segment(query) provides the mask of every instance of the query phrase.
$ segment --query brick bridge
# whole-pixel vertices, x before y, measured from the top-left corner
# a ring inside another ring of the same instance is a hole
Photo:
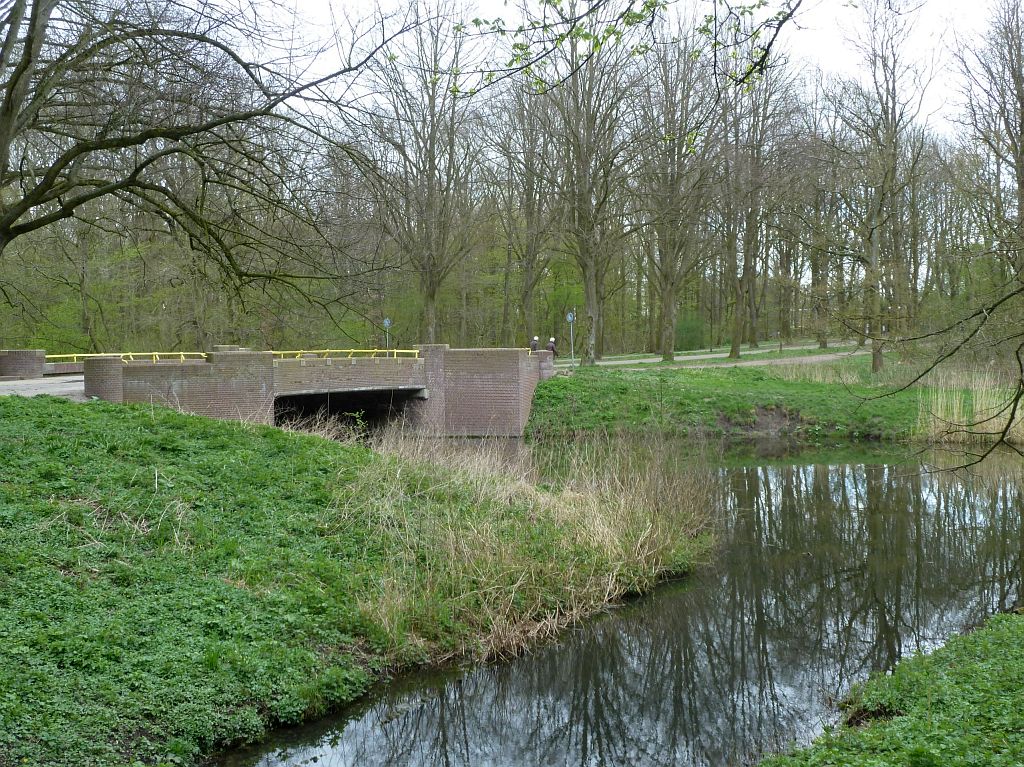
[[[359,411],[384,418],[399,417],[419,432],[451,436],[521,436],[528,420],[536,384],[554,373],[551,353],[514,349],[452,349],[447,345],[422,345],[405,353],[383,352],[360,355],[349,352],[274,353],[254,351],[233,346],[218,346],[205,355],[99,355],[79,360],[48,362],[42,350],[0,351],[0,376],[39,377],[45,374],[84,372],[84,395],[120,403],[155,403],[187,412],[218,418],[270,424],[293,415],[311,415],[323,410],[334,413]]]

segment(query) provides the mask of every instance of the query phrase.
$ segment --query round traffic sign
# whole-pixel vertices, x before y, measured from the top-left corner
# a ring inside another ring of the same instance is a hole
[[[389,329],[392,325],[392,320],[388,317],[384,318],[382,324],[385,329]]]
[[[575,321],[575,315],[574,313],[570,311],[566,316],[566,318],[567,322],[571,324]]]

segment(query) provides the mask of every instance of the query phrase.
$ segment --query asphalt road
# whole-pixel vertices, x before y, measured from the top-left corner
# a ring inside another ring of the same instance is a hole
[[[661,355],[635,358],[599,360],[596,365],[603,366],[630,366],[643,365],[663,362]],[[728,357],[728,352],[712,352],[696,354],[681,353],[676,357],[675,362],[681,365],[693,361],[724,359]],[[754,355],[772,353],[780,351],[778,345],[767,345],[754,349],[743,349],[742,354],[744,358]],[[819,345],[815,344],[796,346],[783,346],[785,351],[817,349]],[[556,367],[568,366],[571,364],[562,356],[556,363]],[[828,356],[835,356],[826,352],[822,353]]]
[[[808,364],[830,362],[853,356],[859,356],[871,353],[869,349],[860,349],[855,351],[847,351],[783,358],[760,360],[742,360],[711,365],[670,364],[665,366],[669,368],[684,368],[701,369],[747,367],[799,364]]]
[[[84,390],[84,375],[68,375],[66,376],[55,376],[38,379],[16,380],[0,380],[0,396],[9,395],[16,395],[29,397],[43,394],[67,398],[73,401],[86,401]]]

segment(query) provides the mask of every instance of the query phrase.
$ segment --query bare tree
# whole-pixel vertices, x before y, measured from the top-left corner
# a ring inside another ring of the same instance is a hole
[[[580,358],[584,364],[593,364],[600,354],[606,277],[627,231],[622,203],[626,191],[632,135],[627,122],[634,114],[631,106],[638,70],[632,66],[629,46],[622,42],[603,46],[596,55],[592,53],[588,38],[572,37],[547,59],[553,68],[562,73],[560,85],[548,93],[552,108],[543,112],[550,117],[545,128],[555,139],[554,164],[547,170],[557,192],[566,247],[580,270],[583,285],[584,313],[582,332],[586,343]],[[569,4],[563,11],[571,16],[576,13],[576,4]]]
[[[810,263],[810,285],[814,334],[820,350],[828,347],[829,314],[835,311],[829,309],[829,278],[837,247],[836,243],[841,241],[839,230],[843,202],[840,188],[844,182],[839,173],[840,163],[837,157],[841,125],[834,111],[828,109],[820,80],[815,85],[809,102],[803,111],[803,124],[801,132],[802,154],[800,187],[804,204],[799,236],[807,250]]]
[[[421,328],[423,337],[432,344],[438,337],[437,303],[440,289],[453,270],[466,257],[475,243],[478,203],[473,191],[478,157],[470,122],[476,119],[463,85],[468,64],[467,37],[454,26],[452,8],[415,5],[411,11],[415,29],[392,45],[368,70],[378,91],[362,129],[367,153],[374,158],[378,176],[378,189],[387,230],[402,258],[415,272],[423,302]]]
[[[500,208],[498,214],[507,242],[508,261],[505,273],[505,293],[510,294],[512,269],[519,277],[518,326],[521,334],[533,334],[535,329],[534,301],[537,289],[553,254],[556,208],[552,178],[545,172],[553,163],[554,137],[545,130],[545,124],[551,121],[540,113],[552,107],[546,96],[532,92],[524,74],[508,80],[502,95],[492,101],[492,109],[488,119],[489,132],[493,137],[495,160],[489,172]]]
[[[1019,0],[999,0],[994,7],[992,22],[987,33],[978,46],[964,48],[957,53],[961,71],[969,86],[966,92],[967,119],[971,132],[987,149],[994,167],[1009,174],[1008,182],[1010,201],[1004,201],[1002,183],[997,183],[990,210],[993,224],[1001,230],[998,234],[1001,239],[1010,238],[1012,249],[1017,252],[1024,243],[1024,4]]]
[[[719,142],[721,169],[717,214],[722,245],[722,269],[725,280],[732,287],[733,305],[730,358],[738,358],[744,338],[757,345],[759,303],[756,289],[759,263],[764,259],[766,211],[777,176],[780,143],[788,126],[792,111],[791,80],[781,67],[776,66],[767,70],[764,76],[748,84],[730,86],[723,90],[719,103],[722,127]]]
[[[692,31],[681,27],[678,31],[678,41],[657,46],[649,55],[650,66],[639,89],[640,137],[638,150],[636,180],[638,215],[643,220],[648,242],[648,271],[656,292],[660,311],[658,346],[664,360],[674,360],[676,320],[678,296],[684,280],[698,263],[700,230],[705,221],[714,169],[715,132],[718,128],[715,85],[709,57]]]
[[[519,9],[522,22],[512,29],[501,19],[490,21],[476,18],[471,25],[477,34],[497,37],[510,43],[507,63],[484,72],[484,83],[491,83],[526,71],[540,88],[548,88],[562,82],[567,74],[566,70],[548,66],[568,41],[575,41],[578,54],[586,58],[596,55],[607,43],[621,40],[638,30],[644,30],[657,42],[663,14],[673,3],[662,0],[589,0],[568,4],[549,2],[536,4],[521,1]],[[705,37],[707,49],[715,58],[730,59],[728,75],[731,82],[740,85],[759,76],[766,70],[783,29],[797,17],[805,0],[695,0],[687,4],[685,14],[703,15],[703,22],[693,29]]]
[[[904,195],[918,172],[925,136],[917,125],[924,85],[922,75],[916,66],[908,62],[903,46],[910,29],[911,18],[888,0],[873,0],[865,5],[866,32],[859,45],[868,73],[865,83],[847,79],[832,95],[832,106],[846,129],[851,143],[845,149],[845,171],[861,183],[844,188],[844,207],[850,217],[850,228],[857,233],[862,248],[854,256],[864,269],[863,321],[866,325],[866,336],[871,339],[872,372],[882,371],[884,341],[891,328],[892,316],[884,311],[884,281],[896,262],[903,223],[900,219]]]
[[[302,218],[315,226],[300,188],[305,175],[297,157],[287,164],[272,150],[272,135],[290,130],[310,145],[321,142],[315,121],[293,109],[302,99],[323,96],[328,83],[357,72],[390,36],[380,29],[333,72],[311,79],[304,76],[283,39],[276,45],[271,22],[255,4],[236,8],[211,0],[182,0],[172,3],[144,0],[11,0],[0,12],[0,187],[0,251],[17,238],[78,214],[90,201],[111,196],[134,208],[156,213],[228,273],[239,279],[290,278],[315,274],[314,265],[263,258],[268,251],[287,252],[291,247],[269,223],[268,212]]]

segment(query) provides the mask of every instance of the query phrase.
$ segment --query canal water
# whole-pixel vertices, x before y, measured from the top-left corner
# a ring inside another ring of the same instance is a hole
[[[1024,500],[1017,462],[989,461],[974,477],[942,470],[923,460],[745,466],[722,469],[723,499],[718,550],[711,565],[513,662],[411,677],[392,683],[337,717],[277,734],[267,745],[227,756],[224,767],[383,765],[660,765],[721,767],[755,763],[760,755],[807,742],[837,718],[836,701],[872,671],[889,669],[900,657],[937,647],[951,635],[974,627],[990,614],[1017,607],[1024,540],[1021,517]]]

